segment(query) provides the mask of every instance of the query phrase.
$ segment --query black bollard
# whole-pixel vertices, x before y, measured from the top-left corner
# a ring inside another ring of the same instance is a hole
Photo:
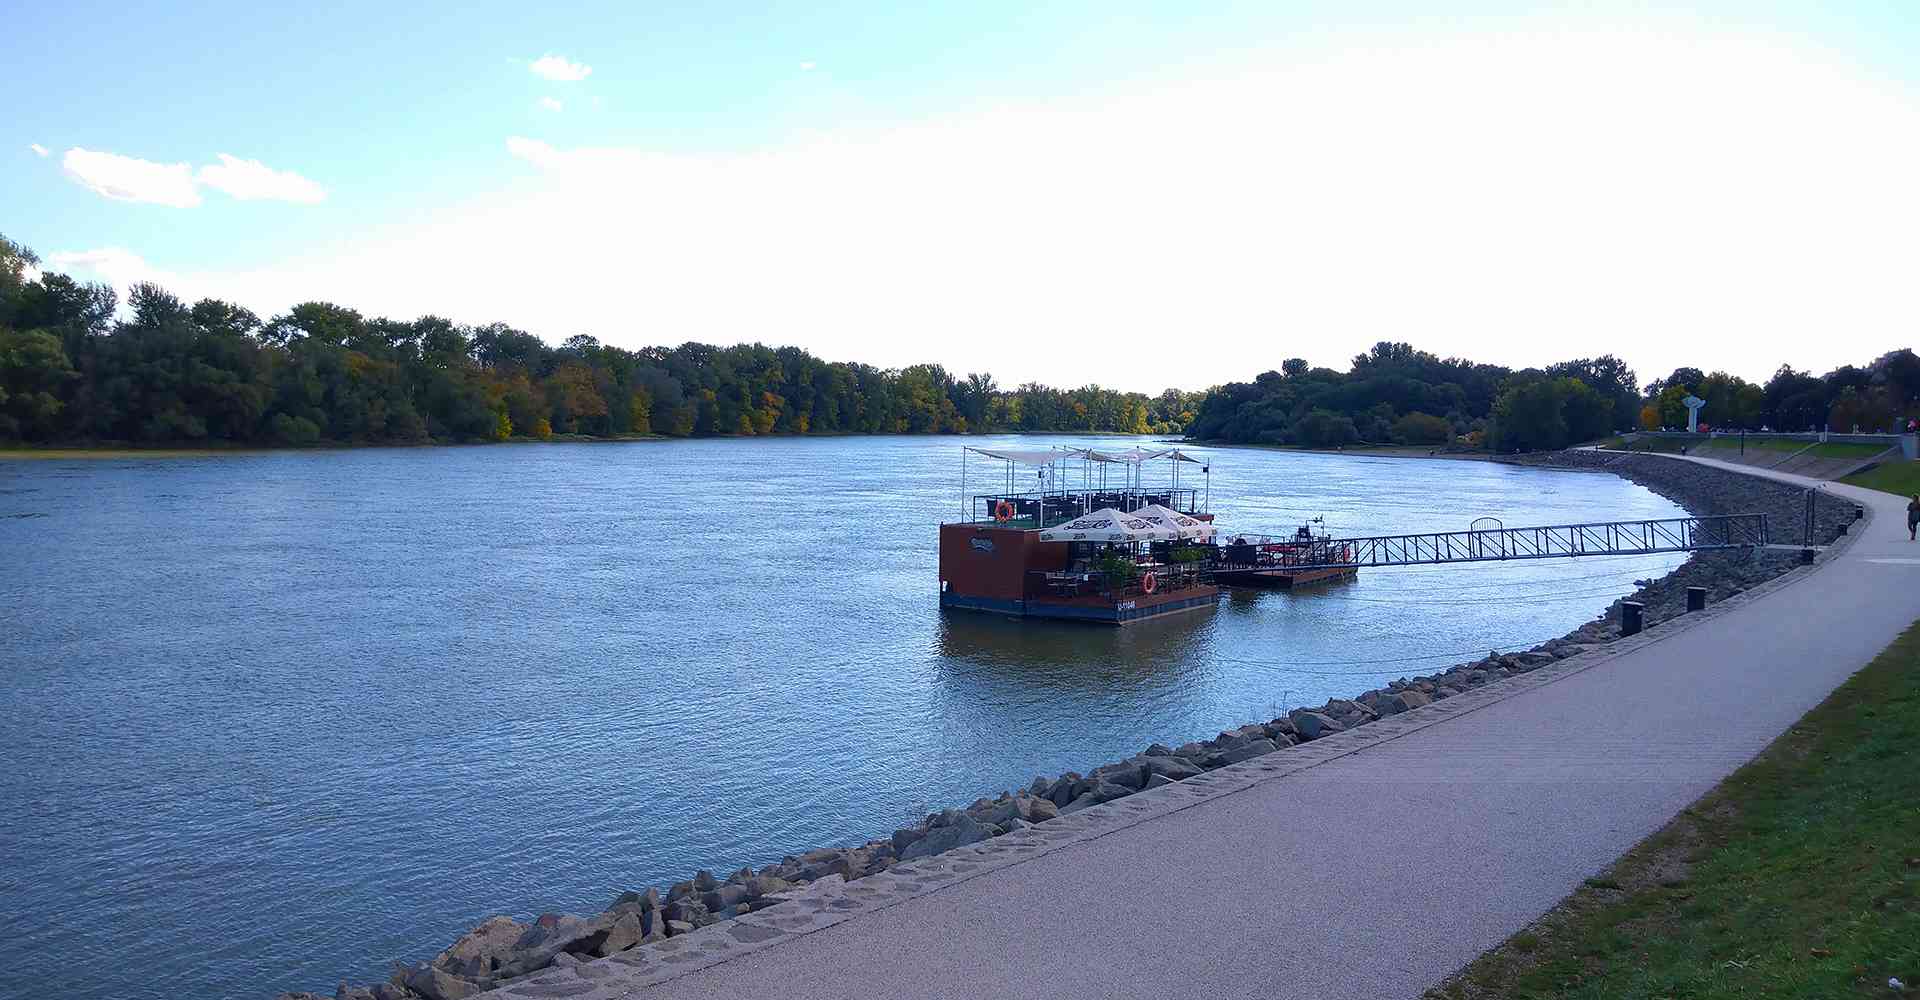
[[[1696,612],[1705,610],[1707,597],[1707,588],[1698,586],[1689,586],[1686,591],[1686,606],[1688,612]]]
[[[1804,565],[1809,565],[1814,562],[1816,553],[1814,549],[1810,548],[1802,548],[1800,555],[1800,562]]]
[[[1844,536],[1848,534],[1850,523],[1844,522],[1838,526],[1838,535]]]
[[[1642,631],[1643,621],[1644,604],[1640,602],[1624,601],[1621,606],[1621,633],[1623,637],[1635,635]]]
[[[1853,520],[1857,521],[1863,519],[1865,515],[1865,508],[1862,506],[1854,506]]]

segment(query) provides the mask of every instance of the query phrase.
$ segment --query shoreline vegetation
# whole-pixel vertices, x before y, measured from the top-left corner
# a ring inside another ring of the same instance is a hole
[[[1634,996],[1782,998],[1899,995],[1920,985],[1920,851],[1920,770],[1912,766],[1920,751],[1920,621],[1757,756],[1539,919],[1425,994],[1431,1000],[1586,998]]]
[[[1611,354],[1524,369],[1437,356],[1402,342],[1383,341],[1353,358],[1344,373],[1291,357],[1249,381],[1150,395],[1089,385],[1060,389],[1033,382],[1003,388],[990,373],[954,373],[935,363],[892,369],[822,359],[795,346],[682,344],[626,349],[580,333],[557,344],[501,323],[468,325],[430,314],[407,320],[365,315],[346,305],[308,300],[267,318],[217,298],[187,303],[151,282],[132,285],[124,305],[115,289],[42,270],[37,255],[0,235],[0,444],[60,446],[98,442],[187,450],[228,446],[404,445],[537,439],[865,434],[1098,433],[1175,436],[1233,444],[1417,455],[1419,450],[1552,451],[1628,428],[1683,425],[1687,394],[1702,396],[1708,418],[1720,426],[1887,426],[1920,415],[1920,358],[1903,349],[1818,377],[1783,366],[1763,386],[1685,366],[1642,387],[1632,369]]]
[[[889,868],[1046,823],[1065,815],[1409,711],[1572,657],[1620,638],[1616,600],[1599,617],[1560,638],[1391,682],[1380,688],[1226,731],[1213,738],[1172,747],[1156,743],[1131,758],[1052,778],[1037,776],[1028,787],[937,812],[911,827],[849,847],[826,847],[721,877],[705,870],[664,888],[646,887],[620,892],[604,912],[583,917],[548,912],[529,922],[496,915],[429,960],[397,967],[389,981],[365,986],[340,985],[334,1000],[450,1000],[521,981],[565,990],[578,981],[575,970],[599,959],[645,965],[684,945],[673,939],[786,903],[806,905]],[[1619,453],[1571,451],[1500,460],[1527,467],[1604,471],[1621,475],[1699,514],[1765,509],[1789,520],[1804,508],[1802,491],[1787,485],[1704,465]],[[1686,587],[1705,586],[1716,603],[1798,568],[1798,558],[1789,552],[1697,553],[1668,575],[1645,582],[1626,598],[1645,604],[1645,627],[1650,630],[1684,619]],[[1831,541],[1853,517],[1853,505],[1828,496],[1816,508],[1815,541]],[[320,994],[281,993],[276,1000],[321,1000]]]

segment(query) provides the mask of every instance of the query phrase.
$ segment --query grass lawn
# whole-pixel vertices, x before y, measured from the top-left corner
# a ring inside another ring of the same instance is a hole
[[[1822,458],[1850,458],[1867,459],[1888,450],[1889,446],[1866,443],[1842,442],[1829,442],[1815,445],[1807,454]]]
[[[1767,750],[1533,925],[1427,994],[1450,1000],[1505,998],[1671,998],[1675,1000],[1920,996],[1920,626],[1919,622]],[[1889,987],[1890,977],[1904,981],[1904,992]]]
[[[1920,493],[1920,462],[1897,459],[1883,463],[1863,472],[1844,477],[1840,482],[1909,497]]]

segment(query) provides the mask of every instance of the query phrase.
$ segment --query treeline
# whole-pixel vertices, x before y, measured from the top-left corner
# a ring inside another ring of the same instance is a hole
[[[1631,429],[1685,428],[1688,416],[1683,401],[1690,393],[1706,401],[1700,420],[1711,427],[1787,431],[1889,431],[1920,415],[1920,360],[1907,348],[1891,352],[1864,367],[1844,366],[1821,377],[1783,366],[1762,386],[1725,373],[1682,368],[1640,390],[1635,372],[1611,355],[1519,370],[1432,355],[1406,344],[1382,342],[1355,358],[1346,373],[1291,359],[1249,383],[1232,383],[1209,390],[1188,430],[1190,437],[1234,442],[1329,447],[1389,443],[1524,451],[1560,448]]]
[[[1621,413],[1636,414],[1640,399],[1634,372],[1612,355],[1566,362],[1543,370],[1516,370],[1454,358],[1443,359],[1403,343],[1382,342],[1355,358],[1348,372],[1312,367],[1303,359],[1290,359],[1249,383],[1231,383],[1209,391],[1187,432],[1193,437],[1234,442],[1329,447],[1385,443],[1527,450],[1556,447],[1604,435],[1615,429]]]
[[[113,289],[38,270],[34,254],[0,237],[0,439],[47,442],[310,444],[320,442],[404,443],[553,437],[690,436],[832,433],[958,433],[992,431],[1099,431],[1177,434],[1190,421],[1201,394],[1170,390],[1156,397],[1089,386],[1065,391],[1031,383],[1003,391],[989,374],[952,375],[936,364],[893,370],[825,361],[794,347],[685,345],[629,351],[577,335],[554,348],[532,334],[499,324],[469,328],[432,315],[409,321],[372,318],[338,305],[310,301],[266,320],[232,303],[208,299],[190,305],[153,284],[134,286],[124,320]]]
[[[1705,401],[1699,422],[1720,429],[1791,431],[1876,432],[1904,430],[1908,422],[1920,416],[1920,360],[1911,349],[1900,349],[1884,354],[1866,366],[1846,365],[1820,376],[1782,365],[1766,383],[1757,385],[1723,372],[1704,373],[1700,369],[1684,367],[1650,384],[1636,421],[1642,430],[1684,429],[1688,421],[1684,399],[1690,394]]]

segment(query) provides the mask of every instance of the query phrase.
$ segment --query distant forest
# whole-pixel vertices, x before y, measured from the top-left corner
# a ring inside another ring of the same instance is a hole
[[[1343,373],[1292,359],[1252,380],[1194,393],[1170,389],[1155,396],[1100,388],[1001,387],[987,374],[956,375],[933,363],[892,370],[820,359],[797,347],[683,345],[625,350],[581,334],[557,346],[502,324],[466,327],[432,315],[408,321],[366,317],[344,306],[309,301],[268,319],[214,298],[189,304],[151,283],[133,287],[125,311],[112,288],[41,270],[33,253],[0,236],[0,440],[34,443],[244,444],[399,443],[657,435],[683,437],[858,433],[1106,432],[1173,434],[1226,442],[1331,447],[1373,443],[1524,450],[1555,448],[1635,427],[1683,426],[1688,392],[1708,400],[1702,419],[1719,427],[1886,429],[1920,414],[1920,360],[1906,349],[1820,376],[1783,367],[1764,385],[1684,367],[1641,388],[1633,371],[1612,355],[1523,370],[1437,357],[1402,343],[1379,343]]]
[[[683,345],[629,351],[578,335],[555,347],[505,324],[470,327],[431,315],[408,321],[368,317],[340,305],[309,301],[268,320],[231,303],[206,298],[190,305],[151,283],[132,287],[124,318],[114,289],[39,270],[33,253],[0,237],[0,439],[31,442],[238,443],[242,444],[407,443],[584,437],[1083,431],[1173,434],[1189,423],[1202,394],[1171,390],[1152,397],[1091,386],[1065,390],[1032,384],[1002,390],[988,374],[955,375],[932,363],[893,370],[822,360],[797,347]]]
[[[1844,366],[1820,377],[1782,365],[1763,386],[1726,373],[1683,367],[1640,388],[1634,371],[1611,355],[1522,370],[1434,356],[1403,343],[1381,343],[1355,359],[1345,374],[1293,358],[1249,383],[1231,383],[1208,391],[1186,433],[1195,438],[1230,442],[1333,447],[1367,443],[1486,447],[1502,452],[1559,448],[1631,429],[1684,429],[1688,418],[1683,401],[1690,393],[1706,400],[1700,422],[1724,429],[1889,431],[1920,415],[1920,361],[1909,348],[1887,353],[1866,367]]]

